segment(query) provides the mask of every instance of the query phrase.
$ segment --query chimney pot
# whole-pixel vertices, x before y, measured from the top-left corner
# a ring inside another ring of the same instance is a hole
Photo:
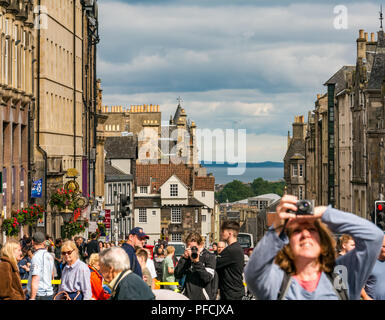
[[[375,35],[372,31],[371,36],[371,42],[375,42]]]
[[[364,39],[364,31],[365,30],[361,29],[359,31],[359,39]]]
[[[364,35],[365,35],[365,39],[367,43],[368,41],[368,34],[366,31]]]

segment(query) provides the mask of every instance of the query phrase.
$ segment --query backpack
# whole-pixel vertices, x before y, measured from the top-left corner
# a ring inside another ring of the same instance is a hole
[[[347,290],[348,289],[342,288],[337,289],[333,284],[336,278],[340,275],[336,273],[325,273],[332,285],[336,293],[340,300],[349,300]],[[283,300],[290,286],[292,278],[287,272],[284,272],[284,276],[281,285],[280,289],[277,296],[277,300]]]

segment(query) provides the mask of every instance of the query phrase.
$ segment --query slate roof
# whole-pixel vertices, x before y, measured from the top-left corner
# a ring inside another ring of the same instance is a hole
[[[335,94],[337,94],[347,88],[346,81],[346,74],[355,70],[355,66],[344,66],[336,72],[329,80],[324,83],[324,85],[333,84],[335,84]]]
[[[376,52],[374,56],[374,60],[368,83],[368,89],[380,89],[382,85],[382,83],[385,79],[385,40],[384,33],[385,32],[381,31],[378,34],[378,40],[376,50]]]
[[[124,172],[113,166],[107,162],[105,162],[105,181],[108,182],[128,181],[132,181],[134,179],[133,175],[124,173]]]
[[[119,136],[117,137],[107,137],[105,143],[105,151],[107,152],[106,157],[108,159],[136,159],[137,147],[136,137],[132,136]]]

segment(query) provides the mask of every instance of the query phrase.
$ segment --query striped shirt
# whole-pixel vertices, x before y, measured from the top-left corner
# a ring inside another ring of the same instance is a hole
[[[91,276],[90,271],[87,265],[83,262],[78,259],[75,263],[70,266],[66,265],[63,269],[62,274],[61,284],[59,290],[60,291],[72,292],[81,291],[83,295],[83,300],[91,300],[92,296],[92,293],[90,277]]]

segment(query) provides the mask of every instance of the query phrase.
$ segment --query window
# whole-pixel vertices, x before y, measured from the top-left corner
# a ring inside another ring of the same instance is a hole
[[[259,202],[259,209],[261,210],[265,208],[267,208],[268,204],[268,201],[264,201],[262,200],[260,201]]]
[[[147,212],[146,208],[139,208],[139,223],[147,223]]]
[[[198,223],[199,219],[199,210],[197,209],[195,209],[195,223]]]
[[[202,222],[206,222],[206,215],[203,215],[202,213]]]
[[[175,197],[178,196],[178,185],[176,184],[170,184],[170,195],[171,197]]]
[[[202,198],[203,197],[205,197],[205,192],[203,190],[201,193]]]
[[[180,233],[172,233],[171,236],[171,242],[182,242],[182,234]]]
[[[303,177],[303,164],[299,164],[299,176],[302,177]]]
[[[112,185],[110,184],[108,184],[108,202],[109,204],[113,203],[112,190]]]
[[[156,211],[154,209],[152,212],[153,217],[154,216],[156,216]]]
[[[298,196],[299,200],[303,200],[304,196],[303,195],[303,186],[299,186],[299,198]]]
[[[298,176],[298,168],[297,164],[293,164],[292,167],[292,176]]]
[[[181,208],[171,208],[171,223],[181,223],[182,221],[182,219]]]
[[[4,78],[5,84],[8,84],[9,77],[8,73],[9,69],[9,40],[7,39],[5,39],[5,46],[4,63]]]
[[[147,194],[148,192],[148,187],[146,186],[141,186],[140,189],[140,193],[142,193]]]
[[[123,184],[123,188],[122,192],[123,190],[123,195],[127,195],[126,186],[126,184]]]

